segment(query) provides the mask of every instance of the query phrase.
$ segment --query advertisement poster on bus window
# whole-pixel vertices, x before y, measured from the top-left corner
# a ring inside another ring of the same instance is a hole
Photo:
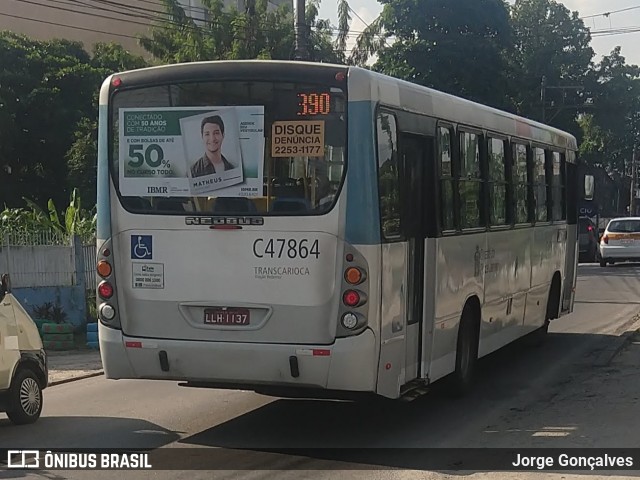
[[[264,106],[217,107],[122,108],[119,113],[119,177],[121,193],[126,196],[189,196],[212,197],[254,197],[263,195],[264,145]]]

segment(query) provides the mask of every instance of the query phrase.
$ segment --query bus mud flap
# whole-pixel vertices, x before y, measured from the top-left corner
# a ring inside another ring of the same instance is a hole
[[[290,356],[289,359],[290,368],[291,374],[293,378],[298,378],[300,375],[299,369],[298,360],[296,356]]]
[[[159,359],[162,372],[163,371],[167,373],[170,369],[167,352],[163,350],[159,352]]]

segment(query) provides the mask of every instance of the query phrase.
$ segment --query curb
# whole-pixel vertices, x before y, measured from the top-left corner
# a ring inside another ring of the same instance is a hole
[[[637,338],[640,333],[640,328],[625,332],[620,336],[621,340],[613,348],[602,351],[599,356],[598,361],[594,362],[594,366],[598,367],[602,367],[609,366],[614,359],[619,355],[621,351],[625,349],[633,340]]]
[[[84,379],[100,376],[104,374],[103,369],[98,371],[94,372],[60,380],[54,381],[48,383],[48,387],[50,387],[68,383]]]

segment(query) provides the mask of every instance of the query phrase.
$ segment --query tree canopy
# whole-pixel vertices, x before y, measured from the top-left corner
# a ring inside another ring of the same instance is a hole
[[[361,32],[350,50],[352,11],[346,0],[337,0],[337,25],[319,17],[319,0],[308,0],[305,14],[309,56],[312,61],[359,65],[557,126],[578,136],[583,160],[621,176],[627,174],[631,153],[639,135],[640,68],[627,64],[620,47],[596,62],[589,30],[578,15],[554,0],[518,0],[511,6],[503,0],[380,0],[383,12]],[[45,209],[50,198],[56,206],[66,201],[75,187],[89,210],[95,201],[97,134],[97,98],[101,82],[111,73],[155,64],[226,59],[293,59],[295,46],[294,15],[288,6],[271,7],[266,0],[246,0],[244,10],[224,8],[222,0],[203,0],[204,12],[202,19],[193,19],[176,0],[159,0],[163,7],[148,35],[139,38],[150,60],[129,53],[116,44],[98,44],[88,53],[80,43],[64,40],[38,41],[8,32],[0,33],[0,64],[11,67],[0,69],[0,206],[24,207],[26,197]]]

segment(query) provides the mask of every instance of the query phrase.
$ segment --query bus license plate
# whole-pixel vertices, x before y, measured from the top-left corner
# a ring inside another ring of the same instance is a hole
[[[210,308],[204,310],[204,323],[214,325],[245,326],[250,324],[250,313],[249,309],[239,308]]]

